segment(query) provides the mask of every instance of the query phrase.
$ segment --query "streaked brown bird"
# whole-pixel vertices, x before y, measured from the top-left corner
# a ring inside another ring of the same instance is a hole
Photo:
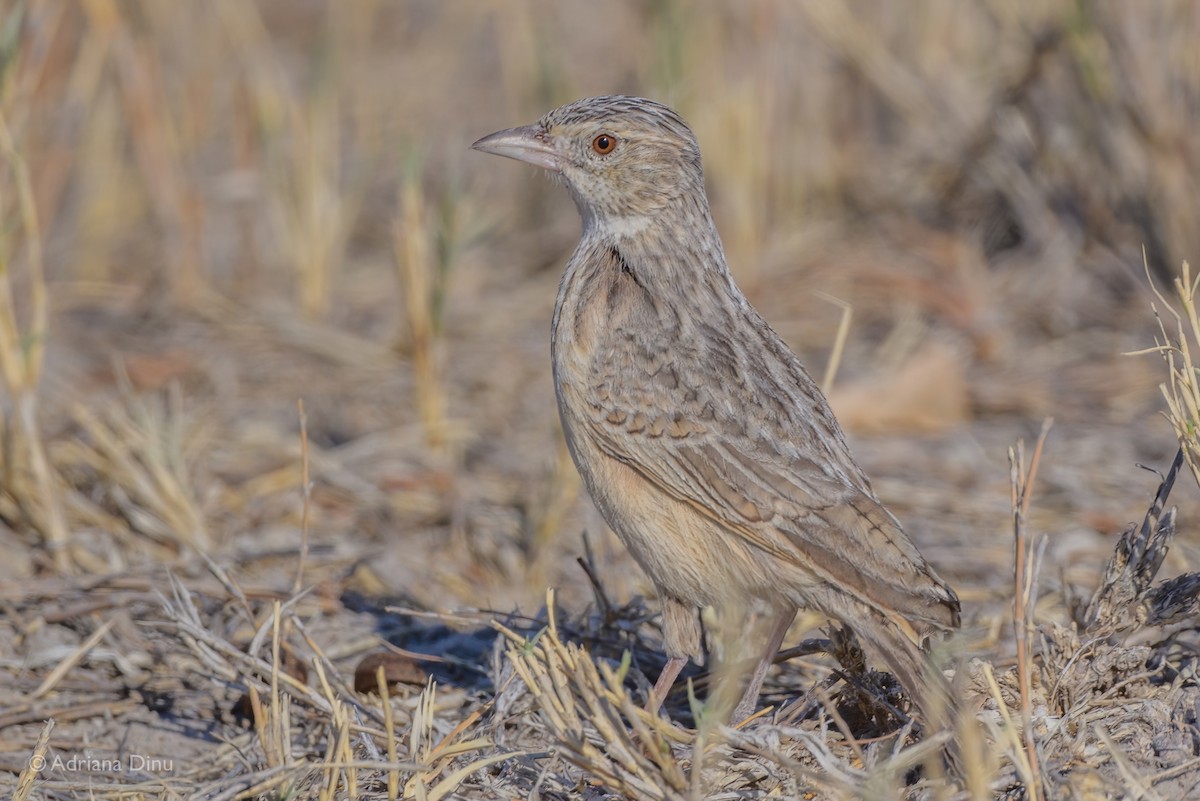
[[[733,715],[739,721],[752,713],[767,670],[800,606],[851,626],[872,655],[886,663],[920,706],[946,687],[919,644],[928,633],[959,627],[960,605],[955,593],[934,571],[877,496],[854,458],[823,394],[796,356],[756,311],[733,281],[707,200],[697,139],[676,112],[654,101],[626,96],[586,98],[553,110],[533,125],[500,131],[476,141],[472,148],[543,167],[565,183],[583,220],[583,234],[561,280],[553,320],[553,374],[562,424],[575,464],[602,515],[653,581],[663,601],[666,663],[649,702],[656,709],[689,657],[702,660],[698,607],[766,603],[773,617],[768,644]]]

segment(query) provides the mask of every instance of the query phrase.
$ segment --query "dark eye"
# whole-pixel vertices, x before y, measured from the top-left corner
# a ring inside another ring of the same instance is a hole
[[[608,134],[601,134],[596,136],[592,143],[592,149],[599,155],[607,155],[615,149],[618,140],[615,136]]]

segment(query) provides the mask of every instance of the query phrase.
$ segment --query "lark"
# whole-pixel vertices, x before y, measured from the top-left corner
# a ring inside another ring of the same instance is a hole
[[[622,95],[581,99],[551,111],[532,125],[499,131],[474,142],[474,149],[523,161],[550,171],[566,186],[583,220],[583,233],[561,280],[552,321],[553,376],[561,422],[574,461],[600,513],[654,583],[663,604],[664,646],[669,659],[654,687],[649,707],[656,710],[689,658],[703,660],[697,610],[710,605],[768,609],[772,619],[768,643],[732,716],[738,721],[752,714],[768,669],[800,607],[850,626],[872,656],[886,664],[918,704],[929,698],[931,683],[945,685],[920,644],[928,635],[960,626],[960,603],[953,589],[939,577],[877,496],[851,452],[825,397],[798,358],[755,310],[733,280],[708,204],[697,138],[675,111],[655,101]]]

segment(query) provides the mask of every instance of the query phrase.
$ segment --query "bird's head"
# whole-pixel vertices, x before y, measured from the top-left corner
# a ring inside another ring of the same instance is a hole
[[[597,225],[612,229],[637,229],[674,204],[689,203],[706,207],[699,149],[692,131],[672,109],[651,100],[624,96],[608,96],[583,99],[555,109],[534,124],[496,132],[473,143],[474,149],[523,161],[547,169],[567,184],[587,227]]]

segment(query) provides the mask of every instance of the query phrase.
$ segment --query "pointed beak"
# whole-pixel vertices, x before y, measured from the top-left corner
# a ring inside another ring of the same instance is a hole
[[[529,125],[500,131],[484,137],[475,142],[470,148],[483,152],[511,158],[556,172],[561,172],[561,159],[548,132],[538,125]]]

